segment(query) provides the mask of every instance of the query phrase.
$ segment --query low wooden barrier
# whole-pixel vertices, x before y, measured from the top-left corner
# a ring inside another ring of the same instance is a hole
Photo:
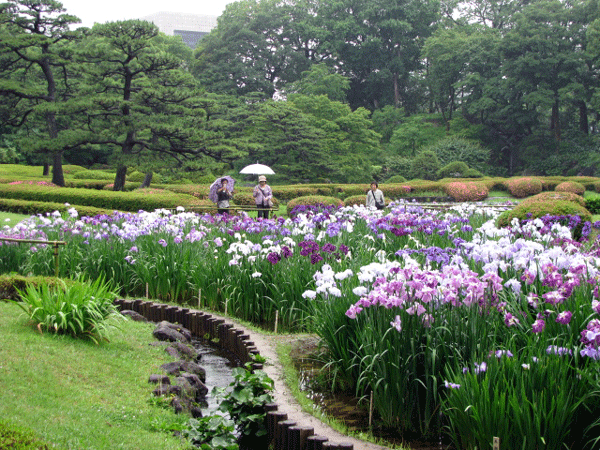
[[[55,270],[55,276],[58,277],[59,275],[59,246],[67,244],[63,241],[48,241],[38,240],[24,239],[14,238],[0,237],[0,240],[3,241],[17,243],[28,243],[37,244],[52,245],[54,250]]]
[[[168,321],[172,323],[177,323],[186,328],[197,338],[218,338],[215,345],[232,353],[243,363],[252,362],[255,355],[259,355],[259,351],[244,330],[236,329],[234,324],[228,323],[223,319],[214,317],[204,312],[187,308],[167,305],[139,299],[117,299],[114,304],[121,310],[133,310],[153,322]],[[328,438],[314,434],[314,428],[302,425],[288,419],[287,414],[279,411],[279,407],[275,402],[265,406],[269,445],[273,445],[273,450],[353,450],[353,443],[343,443],[337,444],[329,442]],[[260,363],[252,363],[252,370],[262,370],[264,366]]]
[[[218,209],[224,209],[228,211],[233,211],[233,212],[237,211],[256,212],[262,210],[267,211],[267,217],[271,217],[270,216],[272,212],[278,211],[278,208],[273,207],[271,208],[258,208],[255,206],[231,206],[227,208],[219,208],[215,205],[216,206],[192,206],[186,207],[186,210],[193,212],[208,211],[214,211]]]

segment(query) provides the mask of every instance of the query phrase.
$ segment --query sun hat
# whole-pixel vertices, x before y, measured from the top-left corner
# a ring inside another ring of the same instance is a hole
[[[262,175],[261,174],[258,178],[258,180],[259,182],[264,181],[266,182],[267,180],[266,181],[266,176]]]

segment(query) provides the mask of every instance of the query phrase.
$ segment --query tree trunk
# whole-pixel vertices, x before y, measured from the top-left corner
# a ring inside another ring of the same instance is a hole
[[[586,135],[589,134],[589,126],[587,106],[584,100],[579,103],[579,125],[580,131],[586,134]]]
[[[116,172],[115,179],[113,187],[113,191],[122,191],[124,188],[126,179],[127,167],[128,166],[123,165],[119,165]]]
[[[552,107],[551,120],[550,125],[550,129],[554,131],[554,134],[557,141],[561,141],[561,130],[559,114],[559,103],[557,98],[554,103]]]
[[[148,171],[147,173],[146,171],[145,177],[140,187],[141,188],[146,188],[150,186],[153,175],[153,173],[152,171]]]
[[[52,183],[58,186],[64,187],[65,185],[63,170],[62,165],[62,158],[63,152],[61,151],[53,154],[53,162],[52,179]]]
[[[50,172],[50,164],[48,158],[46,158],[43,165],[43,176],[48,176]]]

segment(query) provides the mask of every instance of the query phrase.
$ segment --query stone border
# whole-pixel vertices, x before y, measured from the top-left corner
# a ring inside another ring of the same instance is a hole
[[[197,310],[137,299],[133,300],[118,299],[113,302],[121,310],[131,310],[140,314],[150,321],[158,323],[164,320],[173,323],[177,323],[189,330],[194,337],[201,338],[208,336],[212,339],[218,339],[217,346],[233,354],[243,363],[252,362],[254,355],[260,354],[254,343],[250,340],[250,336],[225,320]],[[275,450],[354,450],[354,445],[350,443],[335,444],[330,442],[328,438],[314,434],[314,428],[310,426],[303,426],[292,420],[288,420],[288,414],[280,411],[277,403],[266,405],[266,424],[268,432],[269,440]],[[252,363],[253,370],[262,370],[264,365],[260,363]]]

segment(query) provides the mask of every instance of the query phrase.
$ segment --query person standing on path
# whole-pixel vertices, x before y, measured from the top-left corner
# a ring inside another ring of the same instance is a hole
[[[219,214],[225,214],[230,206],[229,201],[233,196],[233,192],[228,191],[228,180],[225,178],[221,178],[221,187],[217,191],[217,205]]]
[[[258,177],[259,183],[253,190],[253,196],[255,200],[256,205],[258,209],[258,218],[269,218],[269,210],[272,206],[272,199],[273,195],[270,187],[267,183],[266,176],[262,175]]]
[[[378,189],[378,182],[371,182],[371,188],[367,191],[366,200],[366,207],[375,207],[380,210],[385,208],[385,203],[384,196],[382,191]]]

